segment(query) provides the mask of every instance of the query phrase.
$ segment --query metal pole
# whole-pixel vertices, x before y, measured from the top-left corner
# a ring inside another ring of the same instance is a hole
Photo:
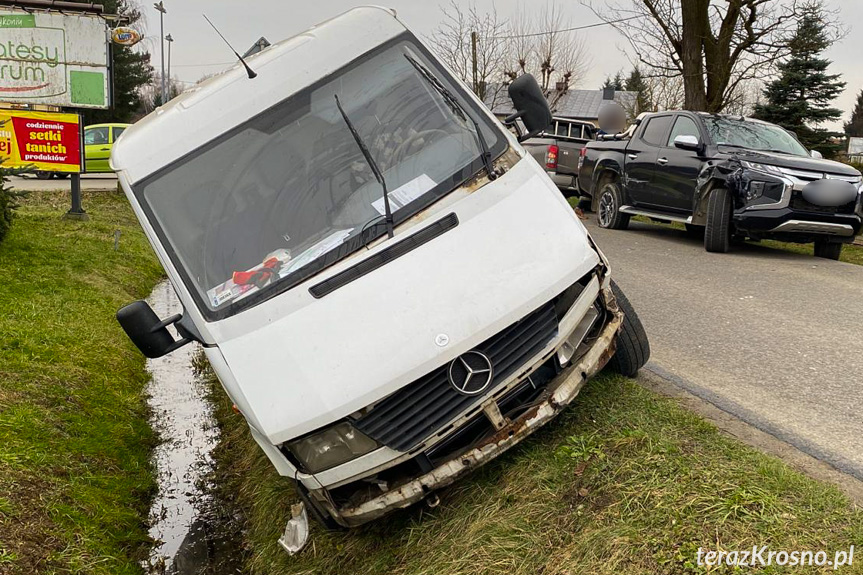
[[[72,173],[70,178],[71,190],[71,208],[63,217],[64,219],[71,220],[87,221],[89,218],[82,206],[80,173]],[[84,130],[80,128],[79,139],[80,169],[83,171],[85,167],[84,148]],[[83,127],[83,119],[79,114],[79,127]]]
[[[168,43],[167,70],[167,75],[169,83],[169,88],[170,90],[171,67],[171,55],[173,39],[170,33],[166,36],[166,40]]]
[[[472,70],[473,86],[473,90],[475,94],[479,94],[478,77],[477,50],[477,42],[478,40],[476,31],[471,31],[472,55]]]
[[[164,26],[164,12],[160,9],[160,41],[161,63],[161,84],[162,106],[167,102],[167,96],[165,72]]]

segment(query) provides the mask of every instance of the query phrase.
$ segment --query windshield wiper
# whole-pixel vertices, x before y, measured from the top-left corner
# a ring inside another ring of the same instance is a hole
[[[425,67],[405,52],[404,56],[419,73],[441,96],[454,115],[458,116],[463,121],[469,118],[474,127],[476,136],[481,150],[483,163],[490,181],[496,179],[497,175],[494,171],[491,160],[491,152],[482,133],[479,125],[475,118],[469,113],[465,109],[452,93]]]
[[[342,107],[337,94],[334,96],[337,107],[344,120],[347,125],[349,130],[356,142],[375,177],[380,184],[383,190],[383,199],[385,211],[385,218],[388,238],[394,238],[394,231],[393,218],[388,196],[388,191],[384,177],[370,153],[367,147]],[[365,230],[361,230],[361,237],[363,232]]]

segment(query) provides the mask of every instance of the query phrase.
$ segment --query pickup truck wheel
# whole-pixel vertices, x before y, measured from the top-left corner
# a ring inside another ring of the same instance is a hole
[[[708,201],[706,226],[704,240],[705,250],[709,252],[726,253],[730,250],[732,226],[731,222],[732,208],[732,201],[729,191],[725,188],[715,188],[711,193]]]
[[[611,287],[619,308],[624,314],[624,319],[621,327],[617,335],[617,345],[615,354],[608,363],[609,367],[615,371],[627,377],[634,377],[640,368],[644,366],[650,357],[650,347],[648,337],[638,316],[627,298],[617,284],[612,280]]]
[[[622,201],[622,196],[619,183],[616,179],[606,179],[599,188],[599,194],[597,214],[597,221],[600,227],[611,229],[625,229],[628,227],[630,216],[619,211]]]
[[[842,250],[843,244],[838,242],[831,242],[827,240],[816,240],[814,246],[814,255],[817,257],[834,260],[839,260]]]

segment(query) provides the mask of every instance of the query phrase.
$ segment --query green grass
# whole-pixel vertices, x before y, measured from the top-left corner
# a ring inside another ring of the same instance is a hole
[[[777,550],[809,549],[831,553],[863,542],[863,518],[835,488],[804,477],[781,462],[734,441],[686,410],[622,377],[605,374],[590,382],[575,403],[556,420],[498,459],[441,493],[441,505],[432,511],[418,505],[351,532],[328,533],[313,525],[310,543],[298,556],[290,557],[275,543],[296,499],[288,479],[278,477],[251,438],[241,416],[234,413],[221,390],[213,391],[224,438],[215,455],[223,487],[246,517],[245,538],[247,572],[254,574],[487,574],[674,574],[715,572],[695,566],[697,549],[751,549],[756,543]],[[746,568],[751,573],[818,573],[817,568],[771,569]],[[862,573],[863,560],[839,572]]]
[[[145,296],[163,273],[124,197],[114,193],[84,194],[84,204],[92,220],[86,223],[60,220],[69,205],[67,193],[33,193],[23,201],[8,236],[0,245],[0,394],[0,573],[7,575],[47,573],[127,574],[141,572],[137,562],[146,553],[148,500],[155,484],[149,458],[156,438],[148,425],[144,389],[147,379],[142,355],[134,349],[113,317],[118,307]],[[114,234],[118,229],[121,235],[115,251]]]

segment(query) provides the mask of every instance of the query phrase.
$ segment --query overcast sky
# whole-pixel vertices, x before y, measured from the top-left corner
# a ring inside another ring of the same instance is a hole
[[[192,84],[205,74],[217,72],[233,63],[233,56],[204,20],[201,13],[206,13],[241,54],[262,35],[274,43],[303,31],[313,25],[362,3],[348,0],[323,0],[316,2],[289,0],[163,0],[168,13],[165,18],[165,31],[174,37],[171,58],[171,75]],[[826,55],[833,60],[832,73],[841,73],[848,84],[845,91],[835,104],[845,112],[845,120],[850,114],[856,94],[863,86],[862,46],[859,33],[863,28],[863,3],[859,0],[827,0],[840,10],[840,18],[851,28],[848,36],[829,50]],[[632,67],[625,53],[627,42],[615,30],[606,26],[578,32],[585,39],[591,58],[591,68],[580,88],[598,88],[607,76],[621,70],[626,72]],[[400,18],[418,35],[425,38],[437,27],[442,18],[440,6],[448,0],[380,0],[380,4],[395,8]],[[495,8],[503,19],[529,6],[537,6],[537,0],[476,0],[475,4],[480,12]],[[154,68],[159,68],[158,36],[159,32],[159,15],[149,0],[141,0],[147,20],[147,44],[153,55]],[[596,17],[576,0],[559,0],[563,11],[574,26],[597,22]],[[831,127],[841,129],[841,123]]]

